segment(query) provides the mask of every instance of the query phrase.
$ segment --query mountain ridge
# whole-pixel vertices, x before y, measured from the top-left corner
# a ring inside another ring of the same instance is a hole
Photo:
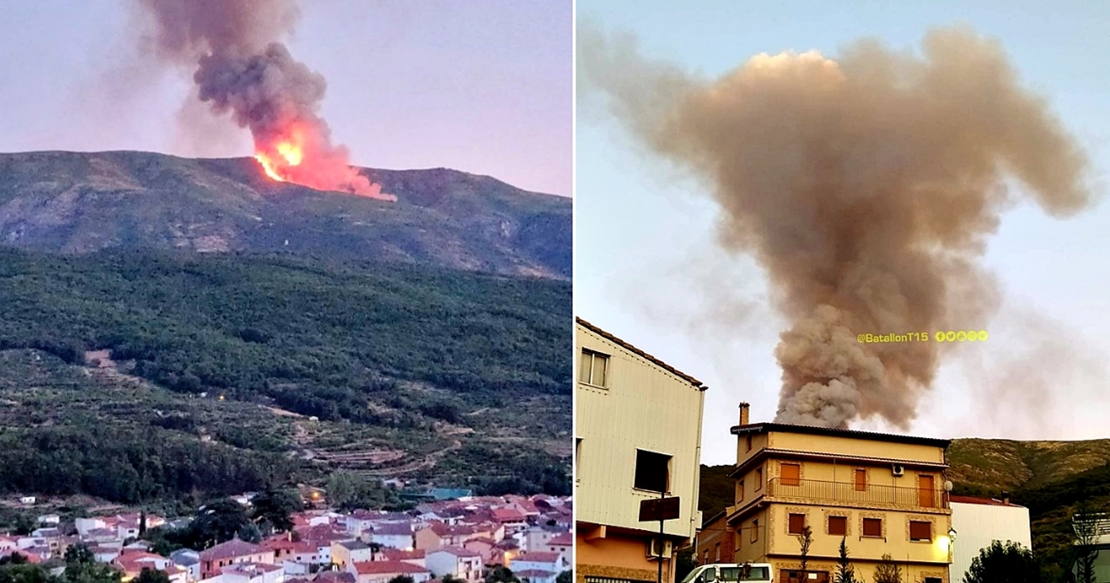
[[[141,151],[80,152],[53,150],[0,154],[0,243],[42,251],[80,254],[113,247],[142,247],[206,252],[247,251],[417,262],[468,270],[563,279],[571,276],[571,200],[565,197],[522,190],[492,177],[445,168],[401,170],[358,168],[361,173],[400,199],[393,203],[349,194],[321,191],[269,179],[252,158],[191,158]]]

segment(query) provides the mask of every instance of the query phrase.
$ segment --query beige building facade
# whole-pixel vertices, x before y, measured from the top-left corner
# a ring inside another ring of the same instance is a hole
[[[575,484],[576,535],[575,542],[575,573],[578,583],[617,583],[656,582],[659,564],[655,554],[663,553],[663,582],[673,582],[673,560],[678,549],[691,543],[702,520],[697,508],[702,420],[705,386],[694,378],[580,318],[576,324],[576,351],[578,356],[575,408],[576,425]],[[639,522],[640,502],[660,498],[662,492],[680,499],[679,518],[665,522],[661,538],[659,522]]]
[[[735,500],[723,520],[732,539],[733,562],[771,563],[777,582],[801,583],[800,535],[808,525],[812,535],[805,580],[809,583],[831,582],[836,570],[840,544],[844,540],[857,575],[867,582],[886,553],[902,571],[903,581],[918,583],[949,583],[951,513],[945,478],[947,440],[770,423],[749,424],[747,404],[741,404],[741,424],[731,429],[737,440],[737,466],[730,475],[735,481]]]

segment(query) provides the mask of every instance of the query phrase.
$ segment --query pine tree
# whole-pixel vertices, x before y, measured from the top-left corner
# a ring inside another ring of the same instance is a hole
[[[838,568],[834,579],[834,583],[860,583],[856,578],[854,567],[850,564],[846,542],[846,537],[843,538],[839,548]]]
[[[902,583],[902,575],[900,567],[893,562],[891,555],[883,554],[881,563],[876,568],[874,575],[874,583]]]

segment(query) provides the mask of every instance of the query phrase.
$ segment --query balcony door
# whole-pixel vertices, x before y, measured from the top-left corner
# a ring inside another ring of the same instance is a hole
[[[934,476],[928,475],[923,475],[919,477],[919,506],[930,508],[936,506],[934,482]]]

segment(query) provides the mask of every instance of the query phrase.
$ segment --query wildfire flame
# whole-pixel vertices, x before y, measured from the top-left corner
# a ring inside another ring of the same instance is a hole
[[[380,185],[372,183],[347,164],[345,150],[336,150],[325,142],[322,147],[320,134],[314,132],[312,127],[301,124],[293,124],[278,136],[268,140],[256,140],[254,157],[268,177],[276,181],[296,184],[322,190],[341,191],[383,200],[396,201],[395,195],[382,193]]]
[[[254,157],[261,165],[268,176],[274,180],[283,182],[288,181],[289,170],[300,165],[304,158],[303,136],[299,132],[293,131],[290,136],[277,142],[270,147],[270,151],[260,150],[255,153]]]

